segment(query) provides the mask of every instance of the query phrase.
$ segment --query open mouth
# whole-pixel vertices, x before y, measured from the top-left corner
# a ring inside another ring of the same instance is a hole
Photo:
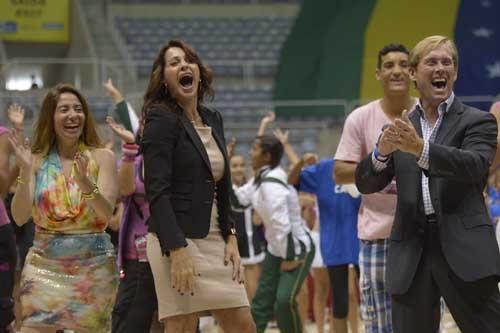
[[[67,124],[69,125],[64,125],[64,129],[70,130],[74,130],[79,129],[80,125],[76,124]]]
[[[192,74],[188,73],[182,75],[179,80],[180,85],[184,88],[191,88],[193,84],[193,78]]]
[[[445,79],[436,79],[431,82],[431,83],[433,87],[439,89],[443,89],[445,88],[447,84],[447,80]]]

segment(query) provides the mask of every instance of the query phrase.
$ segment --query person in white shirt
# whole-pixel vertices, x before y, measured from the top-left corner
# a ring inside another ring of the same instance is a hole
[[[279,165],[283,152],[283,146],[279,140],[271,136],[258,136],[255,141],[250,152],[251,156],[252,167],[255,171],[256,177],[243,186],[234,191],[241,205],[252,205],[262,219],[265,229],[265,237],[268,243],[265,258],[262,264],[262,272],[254,299],[251,308],[252,315],[257,327],[257,332],[264,332],[268,322],[275,314],[280,332],[293,333],[302,332],[302,325],[295,298],[301,286],[309,271],[314,258],[315,248],[310,236],[301,218],[298,197],[296,190],[287,184],[287,174]]]

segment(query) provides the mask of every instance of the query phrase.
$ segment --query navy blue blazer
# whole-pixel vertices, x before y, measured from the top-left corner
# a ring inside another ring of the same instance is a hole
[[[424,171],[429,178],[429,188],[439,227],[441,244],[445,258],[455,274],[465,281],[473,281],[490,276],[497,276],[500,280],[500,255],[493,228],[483,196],[483,191],[487,183],[488,171],[495,155],[497,143],[497,124],[493,115],[465,105],[456,98],[443,119],[434,143],[430,143],[429,154],[429,169]],[[423,248],[424,241],[423,232],[426,221],[422,195],[421,182],[422,172],[414,156],[400,151],[394,152],[387,168],[379,173],[374,170],[370,153],[356,168],[356,184],[361,193],[367,194],[381,191],[395,176],[397,185],[397,206],[394,223],[391,231],[387,263],[387,280],[390,291],[394,294],[404,294],[410,286],[419,263]],[[410,119],[418,133],[422,137],[420,114],[415,111],[410,114]]]

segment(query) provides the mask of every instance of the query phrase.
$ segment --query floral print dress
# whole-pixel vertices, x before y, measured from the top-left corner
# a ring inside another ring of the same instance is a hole
[[[118,280],[115,254],[108,235],[104,231],[108,222],[100,220],[86,203],[74,178],[74,169],[72,169],[70,177],[66,178],[62,171],[62,165],[55,146],[44,159],[35,175],[33,218],[37,227],[33,246],[28,253],[22,275],[21,286],[22,319],[24,326],[35,327],[54,326],[59,329],[69,329],[93,332],[108,332],[110,327],[110,316],[113,306]],[[90,159],[89,166],[89,178],[96,183],[99,170],[94,160]],[[88,150],[82,146],[81,150],[90,157]]]

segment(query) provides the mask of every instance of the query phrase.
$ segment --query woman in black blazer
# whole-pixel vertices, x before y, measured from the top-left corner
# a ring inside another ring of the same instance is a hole
[[[211,87],[212,75],[210,69],[204,66],[193,48],[180,40],[173,40],[161,49],[153,65],[148,88],[144,98],[143,114],[145,122],[142,144],[144,159],[146,195],[150,205],[149,233],[147,243],[147,252],[154,277],[159,309],[159,319],[164,320],[169,332],[195,332],[199,314],[209,310],[226,332],[254,332],[255,328],[242,282],[242,274],[234,226],[230,215],[229,192],[231,185],[229,167],[225,145],[222,118],[219,112],[204,107],[201,103],[205,97],[214,94]]]

